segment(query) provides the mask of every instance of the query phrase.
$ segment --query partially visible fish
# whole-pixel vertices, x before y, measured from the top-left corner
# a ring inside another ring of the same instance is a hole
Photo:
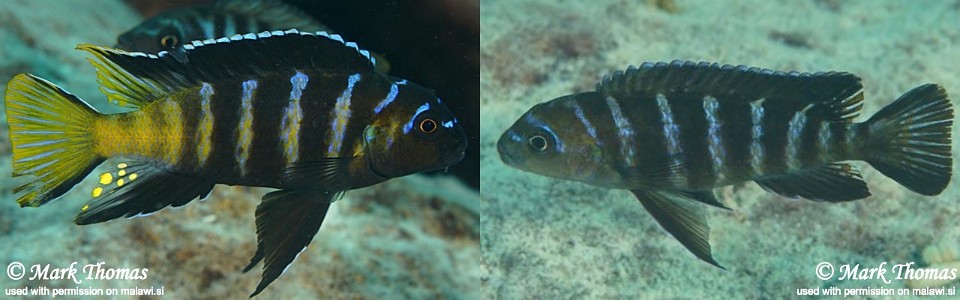
[[[327,27],[296,8],[277,0],[218,0],[209,4],[199,5],[165,11],[142,22],[135,27],[119,36],[116,47],[124,50],[151,53],[167,51],[182,61],[182,50],[177,48],[190,41],[212,39],[240,34],[279,30],[297,29],[303,32],[313,32],[322,31],[333,33]],[[389,73],[389,63],[382,57],[374,54],[376,70],[382,73]]]
[[[89,191],[91,199],[81,210],[74,221],[82,225],[153,213],[169,206],[177,207],[207,196],[215,184],[269,187],[280,190],[266,194],[256,210],[257,250],[244,272],[264,261],[262,279],[253,296],[275,280],[309,243],[320,228],[331,202],[344,192],[414,173],[447,168],[465,157],[466,137],[456,118],[429,89],[376,72],[367,52],[333,34],[300,32],[293,30],[240,35],[183,45],[189,63],[178,62],[163,50],[155,55],[90,45],[77,47],[92,54],[99,84],[111,103],[126,104],[135,112],[102,115],[77,97],[47,81],[29,74],[16,75],[7,85],[5,103],[13,151],[13,177],[30,176],[33,180],[15,189],[20,206],[38,207],[61,197],[107,158],[119,161],[98,177],[98,184]]]
[[[843,161],[864,160],[885,175],[909,189],[923,195],[939,195],[949,183],[952,173],[951,134],[954,112],[944,88],[931,83],[914,88],[861,124],[852,122],[862,107],[864,95],[860,77],[847,73],[787,73],[741,66],[675,61],[671,63],[649,63],[604,77],[594,91],[568,95],[534,106],[501,136],[497,145],[500,158],[509,166],[538,174],[605,187],[631,190],[653,217],[699,259],[720,267],[711,255],[708,224],[695,201],[723,208],[711,189],[753,180],[766,190],[785,196],[832,202],[857,200],[871,195],[857,168]]]

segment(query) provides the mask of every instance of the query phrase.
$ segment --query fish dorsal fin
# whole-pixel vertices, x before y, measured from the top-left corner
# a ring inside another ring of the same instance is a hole
[[[355,43],[345,41],[338,35],[322,32],[308,33],[293,29],[285,31],[262,32],[258,34],[251,33],[216,39],[211,39],[184,44],[176,56],[164,50],[156,55],[137,52],[128,52],[113,48],[83,44],[77,48],[94,54],[95,58],[90,60],[97,69],[101,91],[108,96],[111,103],[136,108],[187,87],[197,86],[202,82],[209,82],[230,78],[252,78],[274,73],[286,73],[295,70],[315,70],[330,74],[341,74],[374,72],[374,60],[367,51],[359,49]]]
[[[814,73],[784,72],[739,65],[721,65],[716,63],[684,61],[676,60],[672,62],[644,63],[637,67],[632,66],[624,71],[619,71],[603,77],[597,84],[597,92],[607,96],[650,96],[644,99],[654,99],[655,94],[662,94],[671,99],[688,97],[702,100],[707,95],[722,101],[751,102],[763,99],[766,105],[776,105],[780,111],[795,112],[810,108],[807,113],[816,113],[825,120],[838,121],[849,121],[857,116],[862,105],[862,86],[860,78],[850,73],[838,72],[820,72]]]
[[[272,26],[276,28],[294,28],[305,32],[327,31],[327,28],[302,11],[292,6],[277,0],[217,0],[210,4],[213,8],[250,17],[257,20],[267,22]]]

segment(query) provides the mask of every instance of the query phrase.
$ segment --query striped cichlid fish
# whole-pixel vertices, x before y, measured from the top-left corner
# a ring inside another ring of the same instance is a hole
[[[212,39],[246,33],[279,30],[297,29],[303,32],[313,32],[322,31],[333,33],[330,29],[296,8],[278,0],[217,0],[210,3],[169,10],[145,20],[133,28],[119,36],[116,47],[124,50],[148,53],[156,53],[166,51],[183,61],[181,46],[190,41]],[[389,70],[389,62],[374,53],[376,70],[386,74]]]
[[[78,49],[91,53],[101,89],[112,103],[123,103],[137,110],[127,113],[104,115],[52,83],[29,74],[18,74],[8,83],[5,100],[13,152],[13,177],[30,176],[33,180],[15,189],[20,206],[38,207],[60,197],[106,159],[118,160],[109,171],[98,175],[99,185],[90,191],[92,199],[74,220],[81,225],[152,213],[168,206],[181,206],[198,197],[206,197],[216,183],[281,189],[265,195],[256,212],[258,247],[245,272],[264,260],[262,280],[252,295],[256,295],[279,276],[316,234],[332,201],[344,192],[417,172],[446,168],[463,159],[467,139],[457,120],[431,91],[412,83],[375,72],[369,54],[336,35],[289,30],[240,35],[184,45],[189,62],[183,64],[164,51],[155,55],[81,44]]]
[[[708,225],[696,201],[724,208],[711,191],[715,188],[753,180],[766,190],[788,197],[834,202],[857,200],[871,195],[858,170],[845,161],[862,160],[910,190],[925,195],[937,195],[948,185],[951,175],[951,130],[954,110],[943,88],[934,84],[922,85],[908,92],[861,124],[851,121],[858,116],[864,97],[860,78],[849,73],[829,72],[810,73],[784,72],[738,66],[676,61],[669,63],[647,63],[602,78],[595,91],[567,95],[532,107],[500,137],[497,147],[501,158],[508,166],[551,177],[579,181],[598,186],[630,190],[659,224],[698,258],[722,268],[711,256]]]

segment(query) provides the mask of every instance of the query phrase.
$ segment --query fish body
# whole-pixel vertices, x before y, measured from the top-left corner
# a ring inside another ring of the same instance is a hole
[[[503,134],[498,143],[498,151],[505,164],[519,169],[557,178],[579,181],[603,187],[631,190],[660,224],[698,257],[717,266],[710,253],[707,224],[694,202],[723,207],[711,191],[715,188],[754,180],[766,190],[786,196],[833,202],[861,199],[871,195],[858,170],[844,161],[862,160],[909,189],[924,195],[937,195],[948,185],[951,175],[951,132],[953,109],[942,86],[930,84],[913,89],[863,123],[853,123],[863,103],[863,89],[860,78],[848,73],[828,72],[814,73],[782,72],[739,66],[676,61],[669,63],[649,63],[604,77],[594,91],[565,96],[534,106]]]
[[[179,56],[178,47],[196,40],[215,39],[240,34],[279,30],[297,29],[302,32],[316,32],[321,31],[332,33],[331,30],[302,11],[278,0],[218,0],[210,3],[169,10],[147,19],[119,36],[116,47],[124,50],[148,53],[157,53],[161,51],[167,51],[173,55]],[[374,54],[377,71],[386,74],[389,70],[389,63],[382,57]]]
[[[47,81],[29,74],[16,75],[8,84],[5,100],[13,152],[13,176],[32,176],[36,179],[16,189],[20,206],[40,206],[61,196],[107,158],[119,161],[110,171],[98,175],[99,185],[89,192],[92,199],[77,216],[77,224],[88,224],[151,213],[168,206],[180,206],[208,194],[215,184],[257,186],[281,189],[266,195],[257,209],[258,250],[245,271],[265,259],[263,278],[254,295],[276,279],[319,229],[329,205],[343,192],[413,173],[445,168],[462,160],[467,141],[458,121],[431,91],[412,83],[375,72],[368,53],[334,35],[290,30],[241,35],[185,45],[186,64],[164,51],[156,55],[85,45],[77,47],[92,54],[101,88],[111,102],[137,109],[129,113],[102,115],[78,98]]]

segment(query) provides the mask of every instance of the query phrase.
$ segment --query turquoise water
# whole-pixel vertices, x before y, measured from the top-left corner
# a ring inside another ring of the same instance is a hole
[[[856,162],[873,195],[867,199],[837,204],[788,199],[766,192],[752,183],[717,189],[717,196],[731,211],[707,207],[714,258],[728,270],[723,270],[698,260],[659,227],[630,193],[544,177],[505,166],[496,154],[496,143],[501,133],[532,105],[575,92],[588,91],[602,75],[647,61],[693,60],[748,65],[786,71],[847,71],[863,77],[865,102],[859,123],[908,90],[923,83],[939,83],[953,94],[960,93],[960,75],[952,62],[960,55],[960,23],[957,4],[952,1],[597,1],[484,1],[481,13],[481,196],[485,205],[482,217],[482,290],[486,299],[544,298],[548,299],[731,298],[790,298],[814,290],[836,287],[842,292],[862,290],[872,297],[902,288],[944,287],[944,294],[956,289],[957,280],[896,280],[892,267],[902,264],[950,270],[958,265],[958,187],[956,177],[941,195],[929,197],[910,192],[862,162]],[[840,279],[841,269],[859,265],[859,269],[882,267],[887,271],[885,278]],[[831,273],[820,263],[829,263],[835,271]]]

